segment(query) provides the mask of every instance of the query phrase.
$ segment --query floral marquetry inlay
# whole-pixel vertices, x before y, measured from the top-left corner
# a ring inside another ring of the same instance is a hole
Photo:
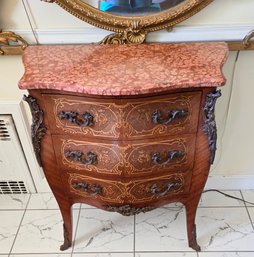
[[[190,247],[199,251],[196,239],[195,228],[195,216],[202,192],[209,174],[210,165],[216,149],[216,131],[213,112],[216,99],[220,94],[213,89],[225,84],[221,69],[228,53],[226,43],[207,43],[154,44],[126,45],[86,45],[32,46],[27,48],[23,56],[25,67],[25,73],[19,84],[20,88],[26,89],[36,98],[41,110],[37,110],[39,114],[35,123],[40,125],[43,117],[47,132],[42,125],[39,135],[39,145],[37,153],[41,156],[44,172],[61,210],[63,216],[65,243],[62,249],[69,247],[72,240],[71,206],[75,203],[84,203],[109,211],[116,211],[124,215],[131,215],[161,207],[171,202],[180,202],[186,207],[188,240]],[[78,2],[65,0],[73,4]]]
[[[186,193],[188,190],[187,181],[186,183],[183,174],[174,174],[165,176],[157,177],[157,179],[152,178],[148,179],[144,179],[128,181],[124,182],[123,180],[116,181],[93,178],[87,176],[75,174],[68,174],[68,181],[71,192],[80,195],[84,197],[92,198],[96,198],[105,202],[116,203],[141,203],[151,201],[155,199],[160,198],[176,195],[182,193]],[[87,185],[96,185],[96,187],[100,188],[100,193],[95,195],[90,194],[85,188],[85,191],[82,187],[78,188],[76,185],[78,184]],[[158,193],[153,190],[154,186],[158,187],[158,192],[167,190],[165,194]]]
[[[65,139],[55,136],[53,138],[55,145],[55,151],[60,157],[58,161],[63,170],[73,170],[73,169],[94,174],[116,175],[118,176],[123,175],[129,177],[134,175],[139,176],[146,174],[159,174],[168,171],[172,171],[178,168],[183,172],[189,171],[193,167],[193,162],[195,139],[191,136],[185,135],[176,139],[154,142],[134,143],[136,144],[126,142],[119,145],[112,143],[100,143]],[[87,159],[90,153],[96,156],[96,161],[88,163],[85,161],[80,161],[80,158],[70,158],[68,152],[77,152],[83,155]],[[153,157],[157,152],[165,164],[162,164],[154,162]],[[168,154],[176,151],[180,152],[183,154],[173,156],[168,162],[164,162],[169,158]]]
[[[165,96],[161,99],[157,99],[151,98],[148,104],[142,101],[130,100],[123,100],[107,101],[98,103],[98,100],[89,99],[85,100],[75,96],[67,98],[60,96],[51,95],[47,96],[49,103],[53,110],[52,115],[56,122],[52,124],[50,124],[57,133],[63,132],[78,135],[100,138],[104,137],[112,139],[124,138],[129,139],[153,137],[167,135],[171,135],[188,131],[195,132],[197,127],[197,117],[192,113],[197,113],[200,103],[201,93],[198,91],[194,93],[177,94],[169,96]],[[87,126],[81,125],[85,123],[84,116],[89,114],[92,118],[92,122]],[[161,121],[167,120],[170,122],[156,122],[153,117],[156,112],[160,113]],[[184,112],[186,115],[171,115],[178,112]],[[68,120],[68,114],[73,113],[71,120]],[[64,112],[66,119],[62,118]],[[80,119],[79,123],[74,119]]]
[[[119,137],[120,134],[119,129],[120,121],[119,114],[119,110],[112,104],[100,104],[89,102],[73,100],[68,99],[60,97],[54,98],[53,96],[54,114],[56,118],[56,126],[65,132],[74,134],[81,133],[85,135],[89,135],[99,137],[105,137],[103,136],[112,137]],[[59,119],[59,114],[63,111],[72,111],[74,110],[81,115],[87,112],[91,113],[93,116],[93,122],[92,126],[86,127],[82,126],[78,126],[65,120]]]
[[[67,140],[61,139],[61,157],[65,169],[71,169],[84,170],[91,172],[108,174],[115,175],[121,175],[124,171],[124,161],[119,152],[118,147],[111,144],[93,143],[91,142],[88,143],[80,141],[71,140]],[[73,151],[73,150],[82,152],[85,155],[90,152],[94,153],[97,157],[97,162],[94,164],[84,164],[66,157],[65,153],[69,151]],[[57,138],[55,142],[60,143]]]

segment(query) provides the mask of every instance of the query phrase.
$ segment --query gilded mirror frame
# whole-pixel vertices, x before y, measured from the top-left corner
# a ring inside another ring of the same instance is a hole
[[[116,34],[110,35],[103,40],[102,43],[115,43],[119,44],[128,43],[140,43],[144,42],[147,33],[150,32],[163,29],[174,26],[176,24],[190,17],[211,3],[214,0],[186,0],[176,6],[164,11],[154,14],[142,16],[121,16],[108,13],[99,10],[80,0],[41,0],[43,1],[57,4],[64,9],[78,18],[100,28],[116,32]]]

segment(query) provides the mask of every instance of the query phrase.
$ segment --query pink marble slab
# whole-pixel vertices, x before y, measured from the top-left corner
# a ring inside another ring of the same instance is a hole
[[[20,89],[48,89],[61,90],[96,95],[133,95],[167,91],[173,89],[179,88],[200,87],[215,87],[225,85],[225,79],[221,71],[221,68],[227,58],[228,52],[228,48],[226,43],[178,43],[176,44],[152,44],[130,45],[64,45],[42,46],[28,46],[23,55],[23,60],[25,67],[25,73],[19,83]]]

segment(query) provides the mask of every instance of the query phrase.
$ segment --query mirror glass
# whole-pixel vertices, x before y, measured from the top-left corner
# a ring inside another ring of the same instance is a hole
[[[123,16],[143,16],[156,13],[167,10],[187,0],[81,0],[84,2],[104,12],[105,12],[116,15]]]

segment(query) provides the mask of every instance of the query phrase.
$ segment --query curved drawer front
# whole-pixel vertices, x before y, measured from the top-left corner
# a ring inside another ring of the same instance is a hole
[[[154,97],[147,97],[136,99],[125,99],[119,100],[115,99],[103,100],[64,95],[43,95],[45,104],[49,106],[47,114],[49,119],[49,125],[53,134],[70,134],[79,135],[96,138],[115,139],[133,139],[152,138],[160,136],[181,134],[188,133],[194,133],[197,129],[198,116],[201,94],[198,90],[197,92],[172,94],[168,96]]]
[[[120,111],[114,103],[108,102],[101,102],[97,99],[98,100],[85,100],[85,97],[78,97],[66,95],[43,95],[45,98],[45,103],[50,106],[48,109],[49,120],[55,121],[49,123],[52,133],[62,134],[65,133],[65,134],[80,135],[90,137],[96,137],[100,138],[104,137],[109,138],[119,138],[120,134],[120,123],[121,116],[119,112]]]
[[[199,108],[201,96],[201,92],[191,92],[193,93],[173,94],[167,97],[163,96],[156,99],[150,99],[149,101],[135,102],[126,104],[123,120],[124,122],[124,136],[128,138],[137,139],[148,137],[155,137],[167,135],[173,135],[187,133],[195,133],[197,129]]]
[[[106,202],[111,203],[131,204],[140,203],[151,201],[158,199],[162,199],[168,197],[172,197],[179,194],[183,193],[187,193],[189,189],[190,179],[182,174],[175,174],[148,179],[144,179],[128,181],[123,181],[96,179],[90,177],[77,174],[73,173],[70,173],[65,175],[68,182],[70,192],[83,197],[92,198]]]
[[[111,143],[104,143],[93,141],[93,142],[74,140],[59,136],[53,136],[54,145],[59,167],[63,170],[76,170],[83,174],[100,175],[98,174],[125,176],[125,177],[149,175],[156,175],[162,173],[179,171],[183,172],[192,170],[194,157],[195,141],[195,137],[192,135],[183,135],[169,140],[150,142],[152,141],[138,141],[138,143],[130,141],[121,142],[119,145],[113,142]]]
[[[86,173],[93,174],[122,175],[124,171],[124,165],[118,145],[103,143],[89,142],[69,139],[66,137],[56,136],[52,136],[53,140],[58,163],[61,170],[67,170],[74,169],[81,172]]]
[[[152,175],[156,175],[162,173],[175,172],[179,172],[191,171],[193,166],[194,155],[195,147],[195,137],[192,135],[184,135],[173,138],[169,140],[153,141],[145,141],[138,143],[133,144],[129,144],[125,147],[123,156],[126,161],[125,168],[125,172],[126,176],[135,176]]]

